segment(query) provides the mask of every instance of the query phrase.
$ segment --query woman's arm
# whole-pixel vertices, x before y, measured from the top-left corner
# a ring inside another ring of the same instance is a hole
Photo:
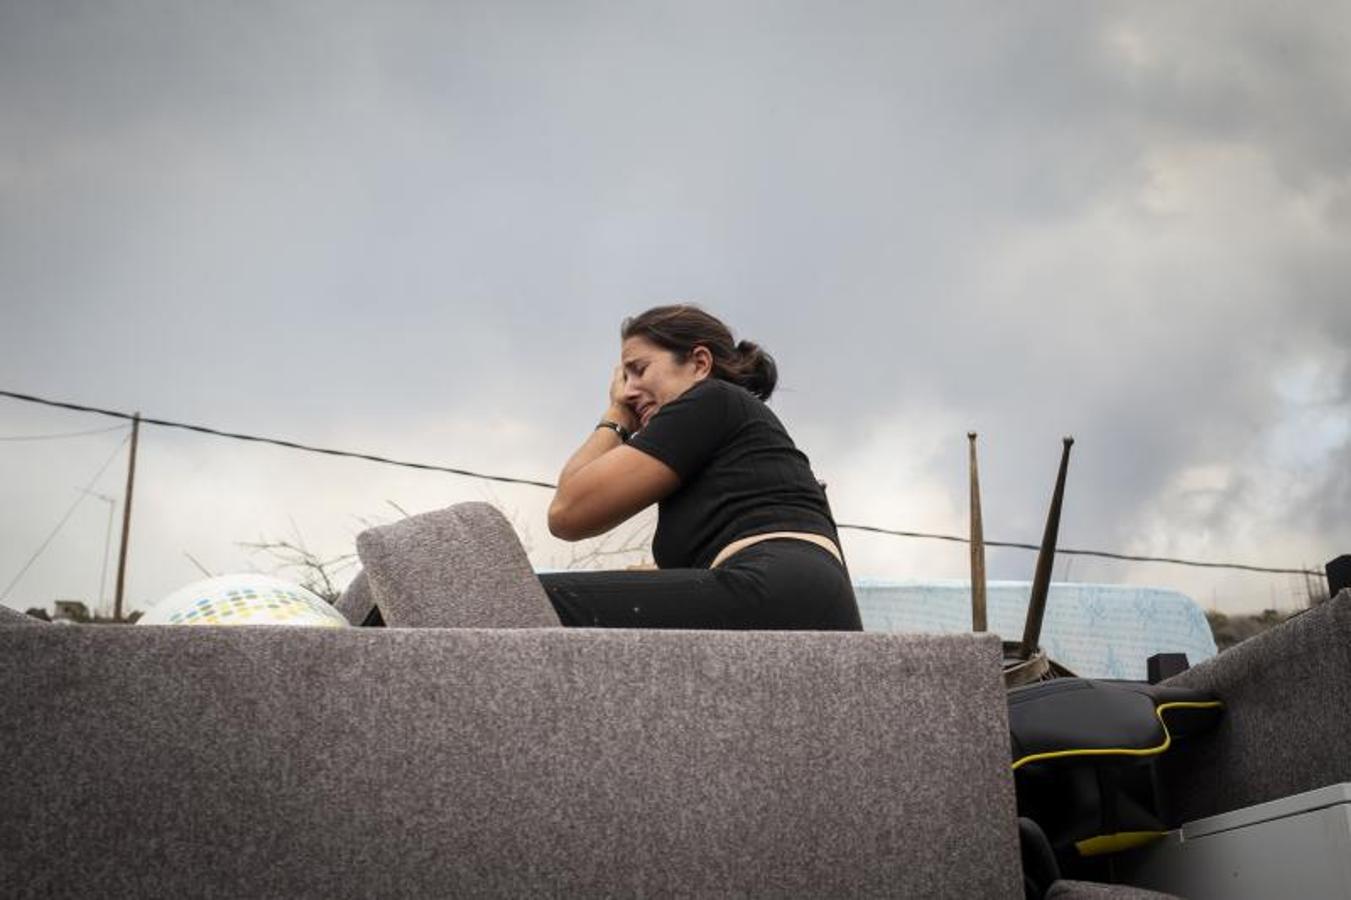
[[[671,468],[648,454],[625,445],[612,428],[597,428],[568,460],[563,469],[548,515],[549,529],[555,537],[574,541],[604,533],[674,491],[679,485],[679,478]],[[619,399],[623,389],[623,369],[617,366],[610,390],[610,405],[604,417],[631,430],[637,423],[634,413]]]

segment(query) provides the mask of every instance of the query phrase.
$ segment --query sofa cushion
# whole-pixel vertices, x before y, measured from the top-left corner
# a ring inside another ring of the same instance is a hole
[[[1019,814],[1037,822],[1055,853],[1061,870],[1067,877],[1096,876],[1101,866],[1091,858],[1126,850],[1162,837],[1167,829],[1163,820],[1167,799],[1158,797],[1153,768],[1160,755],[1212,727],[1220,717],[1223,704],[1207,693],[1170,685],[1071,678],[1060,678],[1014,688],[1008,695],[1013,762]]]
[[[1008,693],[1013,769],[1053,770],[1059,767],[1076,767],[1085,761],[1128,764],[1166,751],[1176,739],[1187,738],[1213,727],[1220,717],[1224,704],[1205,692],[1168,685],[1064,677],[1017,687]]]
[[[473,501],[403,519],[397,523],[368,529],[357,536],[357,548],[373,596],[388,627],[528,628],[562,625],[509,522],[490,504]]]

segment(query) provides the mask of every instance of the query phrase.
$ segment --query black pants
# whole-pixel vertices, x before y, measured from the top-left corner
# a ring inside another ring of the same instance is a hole
[[[545,573],[539,577],[564,626],[701,629],[744,629],[863,630],[848,571],[830,552],[817,545],[798,539],[769,539],[753,545],[733,555],[716,569],[670,569],[650,571],[612,571]]]

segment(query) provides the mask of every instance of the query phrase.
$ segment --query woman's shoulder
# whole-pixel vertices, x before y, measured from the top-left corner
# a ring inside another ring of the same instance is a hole
[[[766,403],[745,387],[726,380],[710,377],[695,384],[682,395],[682,399],[687,398],[701,405],[722,410],[729,414],[747,419],[774,418]]]
[[[734,383],[715,378],[706,378],[694,384],[659,410],[652,422],[660,418],[673,424],[698,422],[701,429],[709,429],[727,436],[743,425],[762,420],[771,420],[777,425],[777,420],[761,400],[748,390]]]
[[[727,425],[759,422],[783,429],[782,425],[766,403],[748,389],[732,382],[710,377],[695,383],[667,405],[671,416],[684,419],[693,418],[714,419]]]
[[[709,395],[716,395],[741,401],[749,401],[753,403],[763,405],[763,402],[745,387],[723,379],[714,377],[709,377],[697,383],[687,390],[686,395],[693,396],[696,391]]]
[[[721,379],[710,377],[692,384],[673,400],[671,404],[690,405],[724,405],[733,400],[739,399],[740,395],[752,396],[745,389]]]

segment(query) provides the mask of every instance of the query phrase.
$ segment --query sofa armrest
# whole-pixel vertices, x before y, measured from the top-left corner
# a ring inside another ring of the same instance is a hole
[[[379,607],[385,624],[395,627],[526,628],[562,625],[509,522],[490,504],[474,501],[407,518],[393,524],[369,529],[357,536],[357,548],[375,605]]]

